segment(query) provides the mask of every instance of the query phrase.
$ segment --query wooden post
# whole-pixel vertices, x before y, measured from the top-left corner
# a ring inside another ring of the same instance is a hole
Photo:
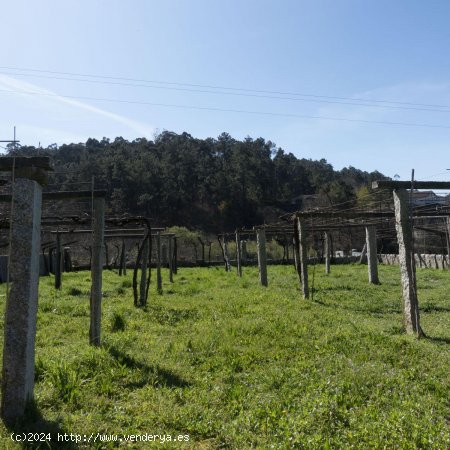
[[[420,326],[419,306],[418,301],[415,275],[414,258],[412,246],[412,229],[409,217],[408,195],[405,189],[397,189],[393,190],[397,236],[399,248],[399,258],[403,296],[403,305],[404,325],[407,333],[416,335],[418,337],[422,336],[423,332]]]
[[[169,266],[169,282],[172,283],[173,283],[173,238],[174,237],[170,236],[168,238]]]
[[[328,232],[324,232],[324,244],[325,250],[324,248],[325,258],[325,272],[326,274],[330,274],[330,246],[331,248],[330,241],[330,237]]]
[[[157,290],[159,294],[162,294],[162,287],[161,266],[161,234],[158,230],[156,237],[157,262]]]
[[[305,299],[309,298],[308,273],[307,261],[306,238],[306,234],[305,229],[304,222],[303,218],[299,217],[297,219],[298,238],[299,242],[299,264],[301,273],[302,289],[303,298]]]
[[[259,272],[259,276],[260,282],[262,286],[268,286],[267,271],[266,241],[265,230],[263,229],[256,229],[257,245],[257,251]]]
[[[367,253],[367,230],[366,233],[366,241],[363,246],[360,257],[359,262],[359,264],[363,264],[367,258],[366,259]]]
[[[369,283],[374,284],[379,284],[378,272],[377,263],[378,265],[377,256],[376,227],[372,226],[365,227],[366,235],[367,260],[368,262],[368,271]]]
[[[62,256],[61,237],[59,232],[57,232],[56,237],[56,242],[55,263],[55,288],[59,290],[61,289],[62,266]]]
[[[236,253],[237,269],[237,273],[239,277],[242,277],[242,263],[241,246],[240,235],[239,231],[236,230]]]
[[[147,271],[149,251],[149,241],[150,237],[146,239],[145,238],[142,244],[141,272],[140,287],[139,298],[139,302],[140,306],[145,306],[147,302]]]
[[[35,342],[38,300],[41,213],[42,189],[40,183],[31,179],[23,178],[17,178],[13,185],[13,196],[14,202],[11,208],[11,219],[12,224],[8,266],[8,277],[11,281],[11,286],[6,301],[4,325],[4,337],[2,383],[1,415],[6,424],[13,423],[24,415],[27,404],[33,399],[34,383],[35,351]]]
[[[89,334],[90,344],[96,346],[100,346],[101,326],[102,281],[104,244],[104,220],[105,202],[104,198],[94,198],[93,205],[93,216],[92,253],[91,276],[92,283],[91,287],[90,308],[90,330]]]

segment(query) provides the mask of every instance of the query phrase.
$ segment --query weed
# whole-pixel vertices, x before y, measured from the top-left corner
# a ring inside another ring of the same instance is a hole
[[[81,382],[78,372],[73,368],[69,366],[65,361],[52,366],[49,370],[49,377],[59,399],[66,403],[73,403],[78,395],[80,390]]]
[[[76,287],[70,287],[68,293],[72,296],[81,296],[83,293],[84,292],[80,289]]]
[[[118,312],[114,312],[111,317],[110,321],[111,327],[111,331],[113,332],[124,331],[126,327],[126,322],[125,318],[123,314]]]

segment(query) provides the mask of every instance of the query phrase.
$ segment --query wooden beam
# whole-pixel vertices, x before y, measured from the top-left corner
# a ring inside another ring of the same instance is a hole
[[[33,167],[47,170],[48,172],[53,170],[50,164],[50,158],[45,156],[37,157],[31,157],[17,156],[15,157],[0,157],[0,171],[12,171],[14,167],[14,169],[28,168]]]
[[[372,189],[411,189],[411,182],[409,181],[380,180],[372,182]],[[450,189],[450,182],[446,181],[414,181],[414,189]]]

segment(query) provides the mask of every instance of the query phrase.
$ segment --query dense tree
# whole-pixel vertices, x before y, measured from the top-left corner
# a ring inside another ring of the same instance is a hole
[[[316,199],[316,206],[365,204],[364,200],[369,183],[374,179],[384,178],[379,172],[369,173],[350,167],[337,171],[325,160],[300,159],[262,138],[255,139],[248,137],[240,141],[223,132],[218,138],[198,139],[187,133],[178,134],[165,131],[155,136],[153,141],[142,138],[130,142],[121,137],[100,140],[88,139],[86,143],[55,145],[44,148],[8,146],[8,154],[13,155],[49,155],[56,172],[51,177],[51,189],[79,189],[89,187],[93,179],[95,187],[106,189],[108,193],[108,212],[116,214],[128,213],[151,216],[155,223],[166,225],[181,225],[206,231],[231,230],[237,227],[248,227],[277,217],[282,213],[301,209],[305,197]]]

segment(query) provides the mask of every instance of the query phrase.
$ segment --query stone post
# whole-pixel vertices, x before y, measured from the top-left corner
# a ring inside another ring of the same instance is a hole
[[[309,298],[308,273],[307,261],[306,240],[306,236],[304,222],[303,218],[299,217],[295,220],[297,220],[297,224],[299,247],[299,260],[298,265],[300,269],[301,273],[302,290],[303,298]]]
[[[159,294],[162,294],[162,286],[161,265],[161,255],[162,251],[161,244],[161,233],[157,231],[156,240],[157,259],[156,264],[157,262],[157,290]]]
[[[96,346],[100,346],[101,326],[102,281],[104,246],[104,222],[105,198],[94,198],[93,207],[92,261],[91,266],[91,283],[90,310],[90,329],[89,336],[90,344]]]
[[[259,276],[260,282],[262,286],[268,286],[267,271],[267,267],[266,244],[266,237],[264,229],[256,229],[257,245],[257,251],[259,272]]]
[[[295,231],[293,239],[293,245],[294,267],[299,277],[299,281],[301,285],[301,274],[299,262],[300,258],[299,248],[298,233],[297,226],[297,222],[295,219],[295,222],[294,227]]]
[[[125,260],[126,262],[125,255],[125,241],[123,238],[122,242],[120,255],[119,270],[119,276],[126,275],[126,265]]]
[[[168,238],[168,243],[169,263],[169,282],[172,283],[173,283],[173,238],[174,237],[170,236]]]
[[[224,235],[223,240],[223,247],[225,263],[225,268],[228,273],[231,270],[228,253],[228,246],[227,242],[226,235]]]
[[[62,260],[63,256],[62,255],[61,236],[59,232],[57,232],[56,237],[56,243],[55,264],[55,288],[59,290],[61,289],[62,267]]]
[[[241,244],[240,235],[239,231],[236,231],[236,255],[237,269],[237,273],[239,277],[242,277],[242,263]]]
[[[415,275],[414,257],[412,248],[412,229],[409,217],[408,195],[405,189],[399,189],[393,191],[397,237],[399,248],[399,260],[401,275],[403,298],[403,305],[404,325],[407,333],[416,335],[418,337],[422,336],[423,332],[420,326],[420,321],[416,282]]]
[[[377,251],[376,232],[376,228],[373,226],[365,226],[366,238],[367,259],[368,263],[368,271],[369,283],[374,284],[379,284],[377,261]]]
[[[447,217],[446,224],[446,235],[447,253],[447,269],[450,270],[450,217]]]
[[[142,245],[141,273],[140,285],[139,300],[140,306],[145,306],[147,303],[147,271],[149,251],[149,241],[150,237],[145,239]]]
[[[241,264],[244,265],[247,261],[248,257],[247,250],[247,240],[241,240]]]
[[[8,269],[8,277],[12,282],[6,302],[4,325],[1,415],[5,423],[11,424],[24,415],[27,404],[33,399],[34,383],[35,349],[35,342],[38,300],[40,236],[42,193],[41,185],[46,183],[45,172],[37,170],[25,171],[15,169],[15,161],[11,167],[15,172],[15,180],[13,184],[13,203],[11,209],[12,225]],[[33,174],[40,171],[40,176],[35,178]]]
[[[168,265],[168,251],[167,244],[166,242],[162,242],[161,247],[162,251],[161,255],[162,262],[162,266],[165,267]]]
[[[325,272],[326,274],[330,274],[330,253],[331,248],[330,243],[330,237],[328,232],[324,232],[324,239],[325,267]]]
[[[173,239],[173,273],[176,274],[177,274],[178,268],[178,248],[177,239],[175,236]]]

